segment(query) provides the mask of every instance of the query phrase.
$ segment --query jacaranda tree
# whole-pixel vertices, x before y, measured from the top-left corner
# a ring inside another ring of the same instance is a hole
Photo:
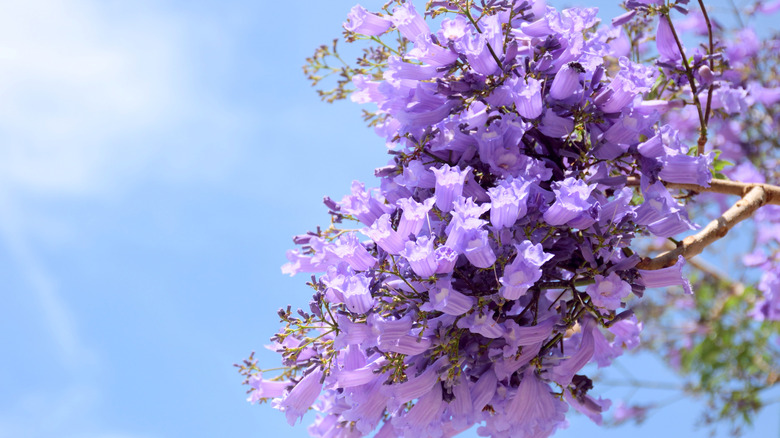
[[[581,371],[588,362],[604,368],[627,350],[644,348],[657,352],[691,382],[686,391],[708,397],[710,421],[726,420],[738,428],[762,407],[762,392],[780,381],[780,186],[780,74],[780,37],[756,35],[749,20],[780,9],[780,2],[755,2],[736,14],[737,24],[730,28],[711,16],[704,1],[627,0],[626,12],[604,25],[593,8],[554,9],[541,0],[431,0],[421,14],[410,1],[396,0],[373,12],[355,5],[343,25],[345,41],[362,44],[362,54],[354,64],[344,62],[335,44],[318,48],[303,70],[317,86],[335,77],[334,88],[318,91],[325,101],[348,98],[370,106],[364,118],[386,142],[390,164],[375,171],[377,189],[356,181],[341,202],[325,199],[332,223],[294,238],[300,248],[289,252],[283,273],[311,273],[312,298],[308,310],[279,310],[283,328],[270,339],[284,366],[264,373],[252,356],[240,366],[252,402],[272,400],[292,424],[311,408],[318,412],[309,433],[325,437],[452,436],[478,423],[480,435],[495,437],[547,437],[562,425],[570,407],[601,423],[612,402],[597,396],[599,384]],[[741,266],[723,274],[692,258],[749,217],[756,225],[739,229],[739,238],[754,244]],[[633,415],[639,419],[649,406],[623,406],[608,418],[614,423]]]

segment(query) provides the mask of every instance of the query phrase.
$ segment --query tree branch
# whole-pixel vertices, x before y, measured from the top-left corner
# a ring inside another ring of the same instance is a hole
[[[760,207],[767,204],[769,197],[763,185],[754,185],[745,196],[732,206],[717,219],[711,222],[697,234],[685,238],[677,248],[659,255],[651,259],[645,258],[638,264],[636,268],[647,270],[654,270],[672,266],[681,254],[687,260],[701,253],[706,247],[727,234],[729,230],[738,223],[750,217]]]
[[[766,198],[766,204],[780,205],[780,186],[776,186],[768,184],[750,183],[746,183],[734,181],[713,179],[710,183],[710,187],[706,187],[693,184],[663,182],[667,188],[672,189],[690,190],[696,192],[706,192],[728,194],[744,197],[750,191],[755,187],[759,187],[763,188]],[[640,180],[635,177],[628,177],[627,186],[640,186]]]

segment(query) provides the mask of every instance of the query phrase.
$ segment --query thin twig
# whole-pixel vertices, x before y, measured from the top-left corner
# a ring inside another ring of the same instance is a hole
[[[698,0],[708,31],[709,49],[708,48],[709,56],[709,64],[710,70],[714,72],[714,38],[712,25],[704,4],[703,0]],[[704,114],[704,121],[705,125],[708,125],[709,119],[711,112],[711,107],[714,84],[711,84],[708,88],[706,107]]]
[[[700,122],[700,133],[697,145],[697,155],[703,154],[707,138],[707,128],[700,100],[699,99],[693,71],[686,57],[683,45],[677,33],[669,14],[662,15],[661,19],[666,19],[668,23],[673,36],[676,43],[682,59],[682,63],[691,88],[692,96],[695,107],[696,106]]]
[[[741,199],[719,217],[711,222],[698,233],[685,238],[677,248],[659,255],[651,259],[645,258],[636,267],[645,270],[656,270],[671,266],[675,263],[681,254],[687,260],[699,254],[708,246],[726,235],[730,229],[738,223],[750,217],[759,208],[767,203],[767,193],[761,185],[754,187]]]

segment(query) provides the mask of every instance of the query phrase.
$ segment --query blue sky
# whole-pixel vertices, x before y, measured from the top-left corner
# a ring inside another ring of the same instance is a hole
[[[306,436],[305,427],[288,428],[283,415],[267,406],[249,406],[233,365],[254,349],[269,368],[277,357],[261,350],[277,326],[275,310],[287,304],[305,306],[309,293],[302,278],[287,278],[279,272],[292,237],[327,221],[321,202],[323,194],[340,200],[354,178],[371,182],[373,169],[386,163],[382,142],[362,124],[355,104],[321,104],[301,73],[302,61],[319,45],[335,38],[353,1],[308,2],[234,1],[0,0],[0,158],[0,277],[3,281],[0,327],[0,438],[120,438],[248,436]],[[629,431],[638,437],[669,433],[697,436],[689,432],[703,406],[682,401],[652,417],[644,427]],[[668,373],[644,359],[626,362],[626,368],[648,380],[669,380]],[[626,434],[627,430],[602,431],[574,416],[571,428],[558,436]],[[778,435],[777,406],[760,417],[756,433]],[[613,389],[603,394],[620,396],[626,391]]]

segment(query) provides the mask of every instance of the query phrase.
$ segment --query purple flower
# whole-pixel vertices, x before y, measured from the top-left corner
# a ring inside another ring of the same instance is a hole
[[[373,240],[377,245],[390,254],[397,255],[404,247],[402,236],[392,229],[390,222],[390,214],[384,214],[368,228],[364,228],[361,232]]]
[[[389,80],[402,80],[406,79],[413,80],[428,80],[438,75],[437,67],[429,65],[422,65],[405,61],[401,58],[397,56],[393,56],[388,59],[388,66],[384,77]]]
[[[370,383],[377,379],[377,375],[376,371],[388,362],[383,356],[377,355],[376,359],[367,364],[366,358],[361,349],[354,346],[349,346],[346,350],[346,354],[342,355],[340,368],[332,369],[332,375],[335,380],[334,388],[349,388]]]
[[[479,268],[485,269],[491,267],[496,262],[496,256],[491,247],[487,230],[470,230],[464,237],[465,242],[463,252],[471,264]]]
[[[337,322],[340,330],[334,341],[335,348],[342,348],[349,345],[361,345],[367,348],[378,345],[376,341],[379,334],[373,323],[355,323],[347,316],[340,313],[337,317]]]
[[[392,419],[392,423],[395,428],[405,436],[434,436],[441,433],[441,417],[446,406],[442,398],[442,392],[441,383],[436,383],[432,388],[419,398],[411,409],[403,414]]]
[[[506,408],[507,416],[513,424],[511,436],[538,437],[551,435],[553,431],[564,423],[567,405],[553,395],[548,384],[538,378],[533,367],[529,367],[522,375],[522,379]]]
[[[780,320],[780,275],[776,266],[770,266],[770,270],[763,273],[759,281],[758,288],[762,295],[757,301],[751,314],[756,320],[761,321],[767,320],[772,321]]]
[[[534,245],[529,241],[524,241],[514,246],[518,252],[512,263],[506,266],[503,275],[499,280],[502,286],[499,292],[502,297],[509,300],[513,300],[517,299],[526,293],[528,289],[532,286],[541,278],[542,272],[541,267],[544,263],[553,258],[552,254],[545,253],[541,244]]]
[[[399,178],[399,184],[412,188],[416,187],[425,188],[434,188],[436,181],[435,175],[431,171],[428,166],[424,165],[420,160],[411,160],[403,169],[402,178]]]
[[[253,390],[247,400],[248,401],[253,404],[262,399],[278,397],[282,396],[287,388],[293,385],[293,383],[287,380],[283,381],[265,380],[262,376],[262,372],[258,372],[249,378],[249,385]]]
[[[630,350],[636,348],[639,344],[640,340],[639,336],[643,328],[643,324],[637,320],[636,316],[632,315],[630,318],[621,320],[613,324],[608,330],[615,335],[615,337],[612,344],[623,349]]]
[[[675,235],[695,228],[693,224],[689,221],[687,211],[676,202],[663,184],[658,182],[648,186],[644,194],[644,203],[635,209],[636,217],[635,222],[640,225],[644,225],[648,226],[648,230],[654,234],[661,237],[670,237]]]
[[[445,245],[450,247],[461,253],[464,252],[465,240],[470,233],[482,229],[480,228],[488,222],[478,218],[492,206],[488,203],[478,205],[470,198],[459,197],[453,205],[452,219],[445,230],[448,235],[448,237]]]
[[[393,12],[390,18],[403,36],[411,41],[415,41],[420,35],[430,34],[429,28],[423,17],[419,15],[411,2],[406,2],[396,7]]]
[[[597,326],[594,326],[592,332],[594,339],[594,352],[592,360],[596,362],[599,368],[609,366],[614,358],[619,357],[622,353],[623,349],[621,345],[608,342],[605,336]]]
[[[555,226],[563,225],[574,219],[591,206],[588,199],[595,186],[590,186],[583,181],[570,177],[557,184],[557,188],[552,189],[556,198],[555,202],[543,215],[545,221],[549,224]]]
[[[592,301],[595,306],[604,308],[610,310],[616,310],[620,305],[622,299],[627,297],[631,291],[631,286],[620,278],[614,271],[605,277],[600,275],[595,275],[595,284],[590,285],[586,290]]]
[[[709,187],[709,182],[712,177],[709,168],[712,161],[712,153],[698,156],[693,156],[687,155],[687,147],[679,140],[679,136],[677,131],[665,126],[658,132],[660,133],[664,144],[663,148],[664,154],[659,157],[662,167],[658,175],[659,177],[668,182],[695,184]],[[657,147],[650,149],[656,151]]]
[[[594,102],[600,109],[606,113],[616,113],[620,112],[627,106],[633,102],[635,97],[640,94],[649,91],[654,81],[655,73],[652,68],[643,66],[632,62],[625,57],[620,57],[619,62],[621,69],[608,86],[599,95],[594,98]]]
[[[621,26],[626,23],[630,21],[636,15],[637,11],[634,9],[620,15],[612,19],[612,25],[616,27]]]
[[[503,337],[507,343],[504,347],[504,357],[508,357],[516,355],[519,347],[533,345],[541,342],[545,340],[552,334],[552,330],[555,323],[555,318],[549,318],[532,326],[521,326],[511,319],[509,319],[504,323],[506,331]]]
[[[352,312],[360,314],[364,314],[373,308],[374,300],[369,289],[371,280],[361,273],[350,277],[347,281],[346,286],[342,292],[344,297],[344,301],[348,309]]]
[[[693,294],[689,281],[683,276],[682,269],[685,264],[684,256],[680,255],[676,263],[672,266],[656,270],[638,270],[640,277],[640,283],[648,288],[661,287],[666,287],[679,285],[683,287],[686,293]]]
[[[494,369],[497,377],[501,380],[508,379],[518,370],[529,364],[529,361],[538,355],[544,342],[540,342],[522,347],[519,353],[516,350],[515,354],[508,356],[507,358],[505,350],[503,357],[498,357],[495,361]],[[502,350],[497,349],[491,349],[491,353],[497,353]]]
[[[458,320],[457,327],[467,329],[472,333],[478,334],[491,339],[496,339],[502,337],[504,333],[502,325],[480,309],[465,317]]]
[[[415,242],[409,241],[406,242],[404,250],[400,252],[400,255],[407,259],[413,271],[418,275],[422,277],[429,277],[435,273],[438,266],[433,247],[434,241],[425,236],[421,236]]]
[[[352,186],[352,196],[345,196],[339,204],[341,211],[347,214],[353,215],[367,226],[370,226],[378,218],[383,214],[390,213],[387,206],[383,204],[383,198],[381,201],[372,196],[365,189],[365,185],[358,181],[353,181]]]
[[[564,397],[567,402],[578,411],[586,416],[598,425],[602,425],[602,413],[611,406],[611,401],[607,399],[602,399],[600,398],[597,400],[587,394],[576,396],[578,397],[573,396],[569,390],[564,390]]]
[[[359,271],[364,271],[373,267],[377,261],[358,240],[356,233],[351,232],[341,235],[337,240],[335,245],[326,248],[333,256],[349,264],[352,269]]]
[[[351,10],[346,21],[343,26],[346,30],[360,34],[370,36],[377,36],[383,34],[392,26],[392,22],[368,11],[360,5],[354,5]]]
[[[414,400],[430,392],[439,379],[439,374],[443,371],[447,369],[449,358],[446,356],[442,356],[433,363],[427,366],[423,372],[415,376],[413,367],[406,372],[408,378],[405,382],[389,385],[384,385],[382,389],[386,394],[390,394],[393,398],[392,403],[395,406],[399,406],[404,403]]]
[[[322,385],[321,380],[323,376],[322,370],[317,367],[306,374],[292,389],[292,390],[276,403],[275,407],[285,412],[286,417],[288,422],[291,426],[306,413],[313,404],[319,395],[322,389]]]
[[[377,329],[380,333],[378,340],[378,345],[379,349],[385,352],[392,352],[410,355],[420,354],[430,348],[431,342],[429,338],[419,336],[412,331],[413,323],[410,316],[406,315],[405,317],[396,320],[379,318],[376,323]]]
[[[656,43],[657,49],[662,61],[670,62],[674,63],[678,61],[682,58],[680,51],[669,23],[669,17],[665,15],[659,17],[659,21],[656,34]]]
[[[426,64],[438,67],[449,65],[455,62],[458,58],[458,54],[449,48],[443,47],[433,42],[430,34],[421,34],[415,41],[414,48],[409,51],[408,55]]]
[[[458,258],[458,254],[456,250],[448,246],[443,246],[436,248],[434,254],[437,265],[435,273],[438,274],[444,274],[451,273],[454,269]]]
[[[355,388],[350,397],[351,407],[340,414],[344,420],[356,422],[356,429],[365,435],[370,434],[376,427],[382,419],[387,405],[387,397],[380,390],[384,385],[384,376],[378,374],[372,382]],[[343,428],[339,428],[339,433],[343,433]]]
[[[466,57],[470,66],[476,73],[487,76],[496,73],[500,67],[493,58],[488,47],[488,42],[483,34],[474,34],[463,39],[462,50]]]
[[[368,75],[357,74],[352,77],[352,81],[356,88],[354,92],[350,96],[350,98],[353,102],[362,104],[371,102],[375,103],[379,103],[385,100],[385,96],[380,91],[380,83],[375,81],[369,80],[372,78]]]
[[[541,122],[539,126],[539,130],[548,137],[562,138],[570,136],[574,128],[574,121],[569,117],[562,117],[556,114],[553,110],[548,108],[545,112]]]
[[[476,383],[471,388],[471,396],[473,407],[475,412],[482,412],[484,408],[488,405],[493,398],[496,391],[498,380],[496,375],[492,367],[488,367],[479,377]]]
[[[566,350],[566,358],[564,359],[550,371],[550,378],[561,385],[565,386],[570,384],[574,375],[582,369],[590,360],[594,353],[594,337],[592,332],[595,322],[592,317],[584,317],[581,329],[580,343],[576,351],[572,352],[572,347],[570,344]]]
[[[554,78],[550,87],[549,93],[551,98],[558,100],[564,100],[570,98],[578,91],[582,90],[582,86],[579,77],[582,72],[582,67],[576,64],[570,63],[562,66]]]
[[[527,119],[534,119],[542,114],[543,108],[541,89],[541,81],[533,78],[527,78],[518,82],[520,90],[514,97],[514,101],[518,113]]]
[[[440,168],[433,168],[432,170],[436,177],[436,186],[435,191],[436,199],[435,204],[442,212],[449,212],[452,208],[452,204],[455,199],[462,195],[465,179],[471,170],[470,166],[462,170],[457,167],[451,167],[446,163]]]
[[[452,386],[451,391],[453,397],[447,405],[447,410],[446,415],[452,418],[453,426],[457,429],[465,429],[470,426],[475,422],[475,412],[469,386],[470,386],[465,373],[461,373],[456,383]]]
[[[420,310],[429,311],[434,310],[442,312],[449,315],[458,316],[462,315],[471,310],[476,301],[473,297],[468,296],[454,289],[449,278],[445,278],[437,281],[435,285],[428,291],[430,302],[422,305]]]
[[[608,223],[620,223],[623,218],[629,215],[632,215],[634,208],[630,205],[633,195],[633,190],[627,187],[625,187],[616,194],[613,200],[602,205],[599,211],[599,222],[602,226]]]
[[[499,185],[488,190],[491,201],[491,209],[490,211],[491,223],[495,228],[502,228],[511,227],[517,220],[525,215],[527,211],[526,201],[530,183],[519,179],[511,179],[506,181],[502,181]]]
[[[407,198],[398,200],[397,205],[403,210],[397,230],[399,235],[403,240],[407,240],[409,235],[416,235],[421,231],[427,217],[428,213],[436,200],[433,196],[420,203],[416,202],[413,198]]]
[[[454,19],[446,18],[441,22],[441,29],[438,33],[441,40],[454,41],[460,40],[462,38],[466,35],[470,25],[467,19],[461,15],[457,15]]]

